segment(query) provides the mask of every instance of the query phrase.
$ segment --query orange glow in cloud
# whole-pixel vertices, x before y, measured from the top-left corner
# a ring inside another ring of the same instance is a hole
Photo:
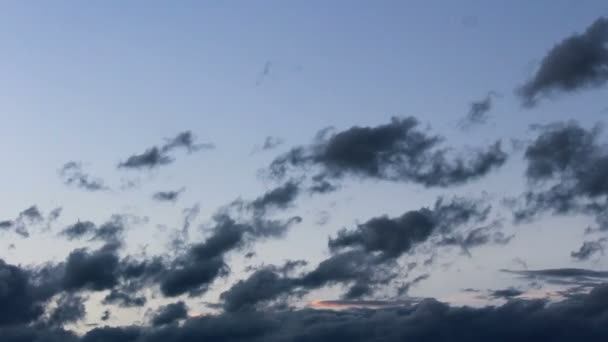
[[[188,317],[193,318],[195,318],[200,317],[207,316],[207,314],[196,312],[190,312],[189,314],[188,312]]]
[[[419,301],[415,299],[410,300],[401,300],[393,301],[373,300],[350,301],[342,300],[319,300],[311,301],[308,305],[309,307],[317,309],[327,309],[336,310],[352,308],[372,308],[393,307],[398,306],[411,305]]]

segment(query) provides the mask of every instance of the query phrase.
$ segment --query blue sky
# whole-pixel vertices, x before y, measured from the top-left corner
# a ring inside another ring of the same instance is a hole
[[[130,228],[124,253],[137,253],[145,244],[149,254],[165,253],[171,237],[182,227],[184,207],[201,206],[191,241],[203,241],[214,212],[236,199],[253,199],[277,185],[259,174],[275,157],[295,146],[308,144],[319,130],[332,125],[338,132],[354,126],[376,126],[388,123],[391,117],[415,116],[429,130],[444,137],[447,146],[456,151],[487,145],[500,138],[510,156],[507,164],[474,182],[447,188],[428,188],[415,184],[359,179],[345,180],[342,190],[325,196],[303,196],[285,215],[302,215],[303,222],[289,231],[286,237],[257,243],[250,248],[258,253],[254,262],[236,254],[230,257],[231,276],[214,283],[208,292],[190,301],[194,310],[206,312],[203,302],[217,302],[219,294],[247,275],[246,265],[277,264],[287,259],[307,259],[312,266],[330,256],[326,242],[342,228],[349,228],[380,215],[398,216],[406,211],[432,205],[438,196],[487,197],[496,209],[492,216],[505,219],[504,230],[516,236],[505,246],[483,246],[468,255],[457,249],[437,253],[437,262],[417,274],[430,274],[429,278],[411,290],[412,297],[435,297],[456,303],[477,304],[475,298],[461,298],[463,287],[500,288],[523,286],[515,277],[501,273],[499,269],[518,268],[515,258],[525,259],[531,269],[566,267],[606,268],[604,256],[583,262],[573,261],[569,254],[585,240],[584,228],[594,222],[588,216],[548,217],[530,224],[514,226],[500,198],[520,195],[526,187],[522,153],[511,148],[510,139],[532,140],[536,135],[528,126],[574,119],[586,128],[606,120],[606,87],[557,94],[533,108],[524,108],[514,90],[532,77],[549,49],[570,35],[584,31],[596,18],[608,15],[606,1],[333,1],[141,1],[43,2],[7,1],[0,4],[1,82],[0,92],[2,176],[0,180],[0,220],[14,218],[24,209],[35,204],[47,214],[54,207],[63,207],[63,214],[50,231],[25,239],[10,233],[0,235],[3,259],[14,264],[32,265],[63,260],[75,248],[89,246],[86,241],[67,241],[54,234],[77,220],[105,221],[113,214],[129,213],[148,219]],[[193,153],[175,152],[175,163],[153,170],[117,170],[118,163],[184,131],[192,131],[200,142],[212,142],[216,148]],[[87,172],[103,179],[112,191],[89,192],[64,185],[58,173],[62,165],[69,161],[80,161]],[[487,124],[464,131],[458,127],[473,101],[481,100],[491,91],[497,92]],[[155,191],[186,189],[176,203],[157,203],[150,198]],[[111,323],[119,325],[144,319],[145,309],[127,309]],[[338,298],[340,286],[320,289],[302,300],[303,306],[308,300]],[[285,143],[270,151],[258,150],[267,136],[279,137]],[[92,299],[87,305],[93,323],[103,308]],[[121,190],[121,183],[137,181],[135,189]],[[330,218],[326,225],[317,224],[320,215]],[[165,302],[157,297],[150,306]],[[408,256],[420,261],[428,256]]]

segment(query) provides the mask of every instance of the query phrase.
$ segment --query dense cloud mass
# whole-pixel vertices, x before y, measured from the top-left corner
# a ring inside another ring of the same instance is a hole
[[[94,328],[81,337],[60,329],[36,327],[11,326],[0,330],[0,338],[6,342],[27,341],[67,341],[80,342],[103,341],[179,342],[209,340],[236,341],[399,341],[407,340],[442,341],[527,341],[532,340],[555,341],[603,341],[608,338],[607,321],[608,313],[607,309],[608,289],[604,284],[593,289],[590,294],[573,297],[551,305],[543,300],[511,300],[502,306],[481,308],[455,307],[430,299],[424,300],[418,304],[409,304],[377,309],[351,309],[340,311],[306,309],[298,310],[256,312],[241,312],[190,318],[182,325],[165,324],[158,327],[136,326]]]
[[[534,106],[541,98],[549,96],[556,91],[571,92],[586,88],[603,86],[608,80],[608,18],[600,17],[583,33],[570,36],[554,46],[542,60],[538,69],[531,79],[517,90],[525,106]]]
[[[39,291],[33,282],[33,277],[31,273],[17,266],[8,264],[4,260],[0,260],[0,327],[7,325],[14,324],[29,323],[39,318],[42,314],[44,310],[44,305],[50,296],[43,291]]]
[[[448,149],[440,146],[443,140],[440,136],[431,135],[421,129],[417,119],[410,117],[405,119],[393,118],[390,123],[374,127],[362,127],[356,126],[341,132],[333,133],[327,130],[320,131],[313,145],[296,147],[275,159],[270,166],[270,174],[275,177],[284,177],[293,169],[307,169],[314,166],[318,168],[319,173],[315,176],[318,180],[339,179],[349,175],[356,177],[381,179],[393,181],[418,183],[428,187],[444,187],[462,184],[481,177],[504,164],[508,158],[499,141],[482,150],[471,151],[466,158],[449,156]]]

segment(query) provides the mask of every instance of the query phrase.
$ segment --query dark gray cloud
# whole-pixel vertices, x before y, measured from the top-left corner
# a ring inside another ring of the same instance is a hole
[[[191,245],[187,248],[187,252],[176,259],[161,281],[161,291],[166,296],[172,297],[187,293],[193,295],[205,292],[210,284],[217,278],[228,274],[229,269],[224,259],[226,254],[234,250],[241,249],[256,240],[274,237],[281,237],[289,227],[301,221],[300,217],[293,217],[285,221],[269,220],[259,217],[239,223],[227,214],[217,214],[214,219],[214,223],[211,229],[211,234],[205,241]]]
[[[71,252],[67,258],[64,267],[61,282],[63,288],[70,291],[85,290],[100,291],[114,288],[119,282],[119,271],[120,261],[115,249],[110,246],[104,246],[103,248],[93,251],[89,251],[85,249],[78,249]]]
[[[165,202],[176,202],[185,189],[182,188],[182,189],[170,191],[161,191],[157,192],[152,195],[152,198],[158,201]]]
[[[546,97],[557,91],[566,92],[571,92],[586,88],[598,87],[604,85],[608,79],[608,18],[601,17],[588,27],[584,33],[572,35],[555,45],[542,60],[536,73],[522,87],[517,90],[525,106],[534,106],[541,98]]]
[[[78,221],[75,223],[64,228],[58,235],[64,236],[70,240],[81,239],[85,237],[92,241],[101,241],[108,244],[121,245],[128,221],[131,219],[135,221],[141,220],[143,218],[130,217],[127,215],[113,215],[110,219],[99,226],[90,221]]]
[[[488,225],[461,232],[457,232],[446,237],[439,243],[443,245],[455,245],[461,247],[465,254],[470,255],[470,249],[474,247],[493,244],[494,245],[504,245],[510,242],[515,235],[508,235],[504,232],[500,230],[503,226],[498,222],[493,222]]]
[[[284,184],[273,189],[265,193],[249,203],[249,207],[258,215],[264,215],[269,211],[279,209],[285,209],[291,205],[300,193],[300,189],[299,184],[293,181],[289,181]]]
[[[296,276],[289,276],[283,268],[268,266],[257,270],[246,279],[239,281],[221,295],[224,302],[224,310],[229,311],[249,311],[268,307],[278,301],[285,300],[290,296],[301,296],[313,290],[332,285],[341,285],[348,286],[348,290],[344,295],[344,299],[354,299],[372,294],[374,288],[379,285],[387,285],[395,276],[395,264],[379,259],[359,250],[353,250],[333,255],[321,262],[313,269]]]
[[[38,287],[35,283],[35,278],[32,273],[18,266],[7,264],[4,260],[0,259],[0,328],[6,325],[31,323],[42,316],[46,302],[52,297],[54,291],[46,291]]]
[[[73,342],[120,341],[145,342],[181,342],[207,340],[236,341],[389,341],[417,340],[440,341],[525,341],[531,338],[546,341],[605,341],[608,337],[608,331],[604,328],[608,322],[608,284],[597,284],[589,293],[581,292],[573,293],[564,300],[552,304],[545,300],[516,299],[517,294],[513,291],[497,293],[510,299],[504,305],[475,308],[469,307],[453,307],[433,299],[396,301],[363,301],[343,300],[312,303],[319,309],[250,311],[240,310],[194,318],[186,318],[182,305],[177,304],[174,311],[163,307],[152,320],[152,326],[138,325],[119,327],[99,327],[85,332],[82,336],[48,325],[28,325],[42,316],[43,308],[32,304],[37,292],[28,273],[14,266],[0,264],[4,267],[0,273],[0,282],[9,292],[0,292],[0,340],[10,342],[24,341]],[[564,276],[598,275],[598,273],[577,269],[533,270],[536,275]],[[259,284],[270,284],[277,280],[271,276],[270,281],[262,280]],[[82,316],[67,314],[68,322]],[[170,324],[178,319],[185,319],[183,324]],[[11,315],[2,315],[2,308],[7,308]],[[321,309],[332,307],[345,309],[338,311]],[[600,272],[604,278],[606,272]],[[68,311],[81,312],[77,309]]]
[[[600,238],[593,241],[586,241],[580,246],[579,250],[571,252],[571,257],[581,261],[587,260],[597,254],[603,254],[605,246],[608,240],[608,238]]]
[[[341,179],[348,175],[363,178],[372,178],[393,181],[418,183],[428,187],[446,187],[465,183],[483,176],[504,164],[507,158],[506,153],[502,151],[500,142],[493,143],[486,149],[467,152],[468,157],[451,156],[447,148],[440,146],[443,140],[440,136],[430,135],[419,127],[419,122],[413,117],[403,119],[393,118],[390,123],[374,127],[353,127],[344,131],[334,133],[327,129],[320,131],[313,145],[296,147],[275,159],[269,167],[270,176],[281,179],[291,172],[300,171],[312,172],[315,168],[319,172],[313,176],[323,180]]]
[[[66,324],[77,322],[85,318],[86,312],[84,303],[86,299],[80,296],[69,294],[63,294],[57,301],[56,308],[51,312],[47,322],[50,325],[60,327]]]
[[[275,149],[284,143],[283,139],[282,139],[278,137],[271,136],[267,136],[264,141],[261,148],[264,151]]]
[[[166,139],[166,143],[160,147],[155,146],[148,149],[140,154],[135,154],[129,157],[125,161],[118,163],[118,168],[137,169],[151,169],[173,163],[175,158],[168,154],[176,149],[182,148],[190,153],[204,149],[209,149],[214,148],[214,145],[209,143],[198,144],[194,143],[195,137],[189,130],[178,134],[172,138]]]
[[[210,143],[201,143],[199,144],[195,143],[196,138],[191,131],[185,131],[178,134],[174,137],[169,139],[166,139],[166,143],[161,147],[161,152],[165,153],[169,152],[175,149],[182,148],[190,153],[204,149],[212,149],[216,146]]]
[[[77,221],[77,222],[64,228],[59,234],[65,236],[70,240],[79,239],[91,235],[96,231],[97,227],[93,222],[89,221]]]
[[[425,208],[406,212],[401,217],[391,218],[384,216],[371,219],[351,230],[342,229],[336,237],[329,240],[329,249],[336,250],[347,248],[360,248],[368,252],[379,252],[384,258],[396,258],[409,251],[417,245],[426,241],[434,234],[447,234],[453,232],[460,226],[471,223],[479,223],[485,221],[491,208],[478,202],[455,197],[452,201],[438,200],[432,209]]]
[[[549,277],[581,277],[604,278],[608,278],[608,271],[598,271],[586,269],[574,268],[558,268],[554,269],[530,270],[502,270],[505,272],[517,274],[526,276]]]
[[[105,185],[103,180],[99,178],[91,176],[84,171],[81,162],[71,161],[64,164],[62,168],[60,169],[59,174],[63,181],[65,185],[72,186],[89,191],[93,191],[108,190],[109,188]]]
[[[188,316],[188,306],[182,301],[177,302],[169,304],[165,306],[162,306],[154,316],[151,322],[153,326],[161,326],[173,323],[179,320],[186,319]]]
[[[488,114],[491,110],[493,106],[493,98],[499,96],[497,93],[492,91],[487,94],[483,99],[471,102],[469,111],[465,118],[459,123],[462,129],[467,129],[475,125],[482,125],[487,123],[488,118]]]
[[[525,292],[512,288],[506,288],[508,289],[494,290],[489,293],[491,297],[499,299],[511,299],[522,295]]]
[[[41,225],[44,221],[44,214],[40,211],[36,205],[33,205],[24,210],[20,212],[16,218],[12,220],[4,220],[0,221],[0,231],[12,231],[22,237],[26,238],[30,236],[29,227],[34,226]],[[54,220],[53,215],[59,216],[61,210],[59,210],[59,214],[57,214],[56,209],[51,212],[47,220],[49,225]]]
[[[108,310],[104,310],[100,319],[103,321],[107,321],[109,320],[111,316],[111,312]]]
[[[256,271],[245,280],[240,280],[229,289],[221,294],[221,298],[224,302],[223,309],[230,312],[247,310],[258,309],[260,303],[276,300],[280,295],[288,293],[292,290],[295,284],[296,280],[281,276],[276,269],[270,268],[265,268]]]
[[[184,241],[188,239],[189,237],[189,233],[190,227],[194,221],[198,216],[200,212],[200,205],[197,203],[192,206],[193,207],[183,209],[183,213],[184,219],[182,226],[182,234],[181,239]]]
[[[117,305],[121,307],[141,307],[145,305],[147,301],[146,297],[137,295],[131,292],[126,292],[119,289],[112,289],[110,293],[105,296],[102,302],[104,304],[110,304]]]
[[[4,221],[0,221],[0,229],[5,230],[11,229],[13,227],[14,223],[14,221],[10,220],[2,220]]]
[[[157,147],[153,147],[140,154],[136,154],[129,157],[123,162],[120,162],[118,166],[120,168],[143,169],[150,169],[169,164],[173,162],[174,158],[167,155],[163,152]]]
[[[595,288],[590,293],[572,297],[557,303],[551,304],[544,300],[511,300],[501,306],[475,308],[469,307],[453,307],[429,298],[417,304],[407,303],[401,306],[373,309],[354,309],[337,311],[304,309],[267,312],[240,312],[206,316],[186,320],[183,325],[167,325],[155,328],[133,326],[118,328],[97,328],[88,332],[81,338],[82,342],[108,341],[169,342],[180,342],[218,340],[229,342],[246,341],[258,342],[299,341],[337,341],[364,342],[373,341],[394,342],[407,340],[440,342],[457,341],[553,341],[557,342],[582,341],[598,342],[608,339],[608,330],[604,328],[608,322],[608,287],[604,285]]]
[[[317,175],[312,177],[312,184],[308,187],[308,191],[313,194],[325,194],[330,193],[336,191],[340,188],[337,184],[328,181],[324,175]]]
[[[328,244],[333,255],[319,263],[314,269],[296,276],[288,276],[275,267],[268,266],[257,270],[246,279],[238,282],[221,296],[224,301],[224,309],[228,311],[245,311],[267,307],[285,299],[290,296],[299,296],[313,290],[332,285],[346,286],[345,299],[353,299],[372,296],[376,289],[388,285],[400,275],[395,260],[435,236],[438,241],[446,240],[440,236],[448,236],[464,226],[485,221],[489,213],[490,207],[478,201],[456,198],[450,201],[439,199],[432,209],[424,208],[407,212],[400,217],[392,218],[384,216],[371,219],[350,230],[341,230],[335,238],[330,238]],[[409,287],[427,278],[429,275],[422,275],[406,284],[402,284],[400,292],[405,293]]]
[[[517,275],[524,279],[529,280],[541,287],[544,283],[562,286],[568,289],[573,288],[579,288],[587,290],[604,282],[608,277],[608,272],[576,268],[557,268],[555,269],[527,270],[500,270],[504,272]]]
[[[430,274],[422,274],[405,283],[398,288],[398,295],[402,296],[408,293],[411,288],[417,285],[421,282],[429,278],[430,278]]]
[[[554,214],[589,214],[594,215],[601,229],[606,228],[608,223],[606,214],[608,189],[608,181],[605,176],[608,172],[608,152],[603,144],[599,142],[600,130],[598,126],[591,129],[585,129],[573,121],[565,123],[557,123],[538,127],[539,135],[527,148],[525,152],[525,157],[527,164],[526,176],[531,187],[522,197],[510,204],[514,207],[514,213],[516,221],[528,221],[545,212],[550,212]]]

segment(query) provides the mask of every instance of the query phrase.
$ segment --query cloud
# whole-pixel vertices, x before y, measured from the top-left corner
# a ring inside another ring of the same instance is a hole
[[[574,34],[555,45],[542,60],[536,73],[521,87],[517,91],[525,106],[534,106],[541,98],[549,96],[557,91],[566,92],[573,92],[581,89],[599,87],[605,84],[608,79],[608,18],[600,17],[581,34]]]
[[[561,342],[572,341],[605,341],[608,337],[608,331],[604,328],[608,321],[608,286],[602,285],[593,289],[590,293],[566,299],[560,302],[551,304],[544,300],[522,299],[512,300],[501,306],[475,308],[469,307],[455,307],[429,298],[417,304],[376,309],[363,309],[331,310],[313,309],[258,312],[241,312],[190,318],[181,325],[167,325],[155,328],[133,326],[117,328],[96,328],[86,333],[82,338],[83,342],[100,341],[177,342],[207,340],[267,342],[290,341],[373,341],[393,342],[408,340],[420,340],[441,342],[456,341],[514,341],[537,340]]]
[[[71,252],[66,260],[62,280],[62,287],[69,291],[80,290],[86,290],[99,291],[111,289],[117,285],[119,281],[119,259],[114,248],[106,246],[102,248],[91,252],[85,249],[78,249]]]
[[[187,240],[189,236],[189,233],[190,227],[194,221],[198,216],[200,212],[200,205],[197,203],[192,206],[193,207],[187,208],[186,207],[183,211],[184,220],[182,226],[182,240]]]
[[[425,208],[406,212],[401,217],[391,218],[384,216],[371,219],[351,230],[342,229],[336,237],[330,239],[328,245],[334,251],[349,247],[354,248],[360,248],[367,252],[379,252],[383,258],[396,258],[409,251],[415,246],[428,240],[432,234],[441,233],[446,234],[465,224],[482,222],[487,218],[490,208],[477,202],[461,198],[457,198],[451,201],[438,200],[432,209]]]
[[[166,142],[161,148],[161,152],[165,153],[169,152],[175,149],[182,148],[190,153],[204,149],[213,149],[215,146],[211,143],[206,143],[196,144],[195,142],[196,138],[191,131],[185,131],[178,134],[174,137],[166,140]]]
[[[490,91],[484,98],[480,100],[471,102],[469,111],[467,115],[460,123],[461,128],[466,129],[470,128],[474,125],[481,125],[486,123],[488,119],[488,114],[493,106],[493,97],[500,96],[496,92]]]
[[[580,261],[584,261],[589,259],[593,256],[599,253],[603,255],[605,245],[608,240],[608,238],[600,238],[594,241],[585,241],[581,246],[578,251],[571,252],[571,257]]]
[[[24,210],[19,213],[17,217],[13,220],[4,220],[0,221],[0,231],[4,230],[7,231],[11,230],[22,237],[26,238],[30,236],[29,227],[39,225],[44,221],[44,216],[37,206],[33,205]],[[58,213],[56,208],[50,214],[48,218],[49,225],[57,217],[52,217],[60,215],[61,209]]]
[[[85,236],[93,234],[97,228],[93,222],[89,221],[80,221],[68,226],[61,231],[60,235],[66,236],[70,240],[79,239]]]
[[[50,314],[47,323],[52,326],[62,327],[65,324],[77,322],[85,318],[86,312],[84,302],[87,299],[80,296],[69,294],[64,294],[57,300],[56,307]]]
[[[535,282],[542,282],[557,285],[572,287],[572,286],[581,288],[588,289],[604,282],[608,277],[608,271],[600,271],[576,268],[557,268],[555,269],[527,270],[500,270],[503,272],[517,275],[525,279],[531,280]]]
[[[140,154],[136,154],[129,157],[123,162],[119,163],[118,167],[120,168],[141,169],[145,168],[152,169],[160,166],[170,164],[175,160],[169,156],[164,154],[158,147],[153,147]]]
[[[379,284],[387,284],[395,275],[394,269],[396,265],[391,262],[382,262],[378,259],[360,250],[354,250],[332,255],[318,264],[314,269],[297,276],[290,276],[281,269],[273,266],[268,266],[255,271],[247,279],[239,281],[221,295],[224,302],[224,310],[229,311],[249,311],[266,307],[270,304],[293,295],[301,296],[312,290],[335,284],[350,285],[349,291],[344,295],[345,299],[355,299],[372,293],[373,287]]]
[[[4,221],[0,221],[0,229],[5,230],[11,229],[13,227],[14,223],[14,221],[10,220],[2,220]]]
[[[426,279],[430,278],[430,274],[422,274],[407,282],[398,288],[398,294],[401,296],[408,293],[410,289]]]
[[[460,246],[467,255],[470,255],[470,248],[491,244],[498,245],[504,245],[510,242],[515,235],[508,235],[499,230],[502,226],[499,221],[497,221],[485,226],[475,228],[468,231],[454,233],[444,238],[440,243],[442,245],[453,245]]]
[[[145,305],[148,299],[142,296],[138,296],[133,293],[122,291],[118,289],[112,289],[109,294],[105,296],[102,302],[104,304],[114,304],[124,308],[133,307],[141,307]]]
[[[441,199],[437,201],[432,209],[424,208],[407,212],[400,217],[392,218],[384,216],[373,218],[351,230],[342,229],[335,238],[329,238],[328,245],[333,254],[321,262],[313,269],[296,276],[287,276],[271,265],[257,270],[246,279],[239,281],[221,295],[224,302],[224,309],[228,311],[245,311],[262,308],[294,295],[300,296],[310,291],[332,285],[339,285],[347,287],[344,298],[349,300],[374,295],[376,288],[387,285],[400,274],[395,260],[435,236],[439,237],[451,233],[468,224],[476,224],[485,220],[489,212],[489,207],[478,202],[461,198],[456,198],[451,201]],[[409,287],[427,278],[429,275],[423,275],[400,287],[400,293],[405,293]]]
[[[256,240],[274,237],[281,237],[289,227],[301,221],[300,217],[293,217],[285,221],[273,220],[268,220],[258,217],[242,222],[238,222],[227,214],[219,214],[214,217],[214,223],[211,229],[211,235],[205,241],[190,245],[185,253],[176,259],[161,281],[161,291],[166,296],[173,297],[187,293],[191,295],[199,294],[206,291],[211,283],[217,278],[228,274],[229,269],[224,260],[225,254],[235,250],[240,249]]]
[[[42,288],[36,286],[34,277],[32,273],[18,266],[7,264],[4,260],[0,259],[0,328],[6,325],[19,324],[24,324],[32,322],[41,317],[46,303],[54,293],[49,294]]]
[[[135,169],[151,169],[170,164],[175,160],[169,153],[174,151],[175,149],[182,148],[186,150],[190,153],[204,149],[211,149],[215,147],[212,143],[196,144],[194,142],[195,138],[189,130],[181,133],[172,138],[166,139],[166,143],[160,147],[155,146],[148,149],[140,154],[135,154],[129,157],[125,161],[118,163],[118,168]]]
[[[89,191],[95,191],[108,190],[108,187],[105,185],[103,180],[99,178],[93,177],[86,173],[82,168],[82,163],[74,161],[69,161],[63,165],[59,172],[59,174],[63,181],[65,185],[72,186]]]
[[[522,295],[525,292],[512,288],[508,288],[506,289],[498,290],[494,290],[490,292],[490,296],[494,298],[501,299],[511,299]]]
[[[594,215],[601,229],[606,229],[608,222],[608,218],[605,213],[607,208],[605,198],[608,194],[608,183],[605,176],[608,172],[608,153],[606,149],[598,140],[601,130],[599,126],[589,129],[584,128],[574,121],[565,123],[561,122],[538,127],[539,135],[526,149],[524,157],[527,162],[526,176],[531,188],[518,200],[513,202],[515,220],[519,222],[532,220],[543,212],[550,212],[554,214],[589,214]]]
[[[265,215],[269,210],[286,209],[292,204],[299,194],[300,192],[299,184],[293,181],[288,181],[288,182],[265,193],[249,203],[248,207],[254,210],[256,215]]]
[[[182,301],[177,302],[169,304],[165,306],[162,306],[154,316],[151,322],[153,326],[161,326],[174,323],[174,322],[188,318],[188,306]]]
[[[59,234],[60,236],[64,236],[69,240],[81,239],[87,237],[88,237],[90,241],[101,241],[109,245],[115,245],[120,246],[123,242],[123,236],[128,224],[131,223],[138,223],[147,219],[128,215],[112,215],[110,219],[98,226],[94,223],[90,221],[78,221],[75,223],[64,228]]]
[[[282,294],[285,294],[291,291],[295,284],[295,280],[283,277],[273,268],[266,268],[255,271],[251,276],[244,280],[240,280],[236,283],[228,290],[222,293],[220,298],[224,301],[223,309],[230,312],[239,311],[244,311],[258,308],[261,302],[274,300]]]
[[[185,190],[183,187],[182,189],[170,191],[160,191],[153,194],[152,198],[158,201],[165,202],[176,202],[181,194]]]
[[[297,170],[311,172],[316,169],[318,173],[313,176],[320,180],[337,180],[348,176],[377,179],[400,182],[411,182],[430,187],[445,187],[462,184],[481,177],[504,164],[507,158],[506,153],[502,151],[499,141],[491,145],[487,149],[468,151],[468,158],[450,156],[447,149],[440,146],[443,140],[440,136],[430,135],[419,128],[419,122],[412,117],[402,119],[393,118],[390,123],[374,127],[362,127],[356,126],[341,132],[333,133],[327,129],[320,131],[314,143],[308,146],[299,146],[278,157],[271,164],[268,171],[273,178],[281,178]]]
[[[267,136],[265,139],[263,144],[261,148],[264,151],[275,149],[284,143],[283,139],[279,138],[280,137]]]

